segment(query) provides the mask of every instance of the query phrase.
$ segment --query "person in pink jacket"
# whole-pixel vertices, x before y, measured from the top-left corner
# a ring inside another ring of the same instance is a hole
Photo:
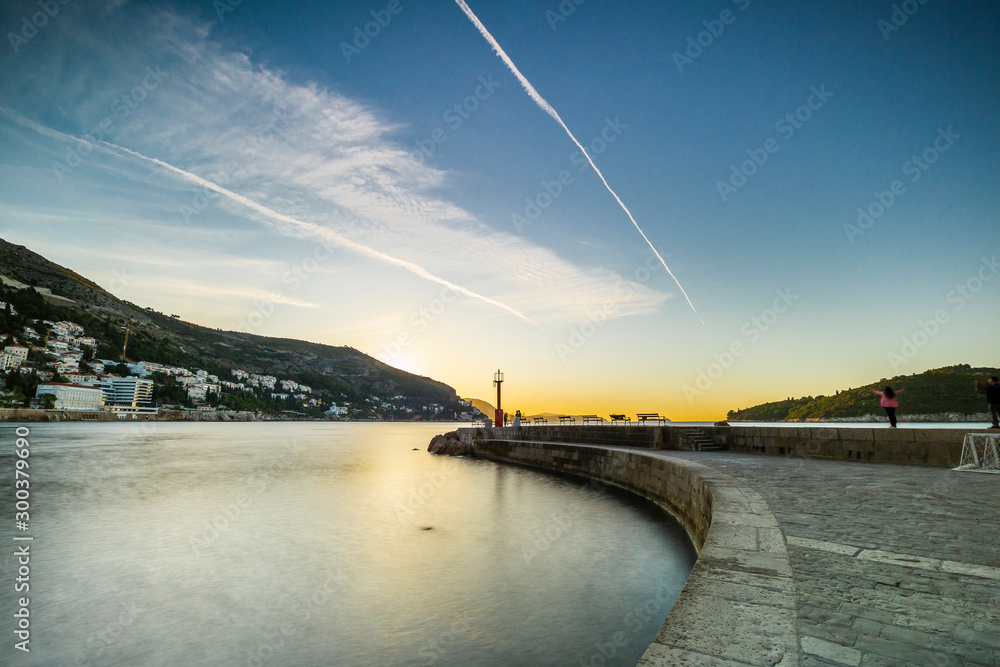
[[[891,386],[886,385],[883,390],[870,389],[872,393],[881,396],[880,404],[885,410],[889,420],[891,428],[897,428],[896,409],[900,406],[895,397],[906,390],[901,389],[894,391]]]

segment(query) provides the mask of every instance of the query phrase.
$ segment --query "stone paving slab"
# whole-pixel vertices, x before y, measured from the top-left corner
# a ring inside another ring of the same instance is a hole
[[[766,501],[786,542],[796,607],[799,664],[869,666],[895,665],[1000,667],[1000,477],[956,472],[947,469],[719,452],[669,452],[669,456],[719,471],[760,494]],[[747,656],[733,656],[742,665]]]

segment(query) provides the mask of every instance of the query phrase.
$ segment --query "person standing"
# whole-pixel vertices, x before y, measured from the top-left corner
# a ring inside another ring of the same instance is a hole
[[[890,428],[897,428],[896,409],[900,406],[895,397],[906,390],[900,389],[895,392],[889,384],[882,390],[870,389],[871,393],[881,396],[880,406],[884,408],[888,417],[890,424]]]
[[[522,418],[520,410],[517,410],[514,418],[513,425],[516,428],[521,426],[521,420]]]
[[[987,401],[992,422],[991,429],[996,429],[1000,428],[1000,380],[995,376],[989,378],[989,384],[982,390],[986,395]]]

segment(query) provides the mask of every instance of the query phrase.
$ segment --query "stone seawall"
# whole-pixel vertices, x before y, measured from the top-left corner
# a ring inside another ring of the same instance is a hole
[[[537,426],[461,429],[460,434],[464,441],[471,443],[472,439],[586,444],[667,450],[691,449],[691,433],[701,434],[703,440],[733,451],[787,456],[955,467],[959,465],[965,434],[972,432],[989,432],[982,428],[959,427],[951,428],[922,428],[918,426],[906,426],[896,429],[884,427],[793,426],[744,426],[737,422],[728,427],[697,424],[669,424],[665,426],[621,426],[613,425],[591,426]]]
[[[111,413],[83,411],[50,410],[26,408],[0,408],[0,421],[17,422],[45,422],[68,421],[113,421],[117,418]]]
[[[465,442],[471,443],[473,437],[478,440],[494,439],[542,442],[581,443],[612,446],[645,447],[653,449],[667,449],[672,448],[671,434],[668,426],[570,425],[530,425],[532,426],[488,428],[467,428],[459,429],[459,433]]]
[[[795,456],[953,467],[959,466],[965,434],[972,432],[983,432],[985,429],[963,428],[935,428],[903,427],[895,429],[881,428],[786,426],[765,427],[732,425],[726,437],[729,450]]]
[[[676,517],[684,527],[696,548],[701,551],[712,522],[713,496],[707,484],[688,468],[667,460],[650,458],[634,452],[567,444],[524,442],[490,439],[472,439],[474,456],[504,462],[550,469],[599,480],[630,491],[655,502]]]
[[[680,596],[638,664],[643,667],[672,667],[676,665],[722,665],[737,664],[798,666],[795,589],[786,545],[775,517],[762,495],[728,475],[698,463],[672,458],[662,451],[631,451],[584,444],[502,439],[516,429],[459,429],[460,438],[473,446],[473,456],[592,478],[630,491],[661,505],[682,523],[700,555]],[[625,429],[594,427],[602,433]],[[644,434],[650,443],[657,441],[651,434]]]

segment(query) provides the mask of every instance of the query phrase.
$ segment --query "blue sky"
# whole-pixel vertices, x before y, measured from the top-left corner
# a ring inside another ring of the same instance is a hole
[[[659,410],[674,417],[718,418],[729,409],[793,395],[815,394],[948,364],[996,365],[998,200],[1000,8],[976,2],[844,2],[538,2],[470,3],[470,7],[583,145],[691,297],[703,326],[630,221],[559,125],[536,105],[454,1],[239,3],[71,2],[49,18],[37,2],[5,2],[0,19],[0,234],[92,278],[119,296],[205,325],[345,345],[453,385],[464,395],[489,395],[492,370],[503,366],[512,407],[558,411]],[[858,226],[859,206],[872,214]]]

